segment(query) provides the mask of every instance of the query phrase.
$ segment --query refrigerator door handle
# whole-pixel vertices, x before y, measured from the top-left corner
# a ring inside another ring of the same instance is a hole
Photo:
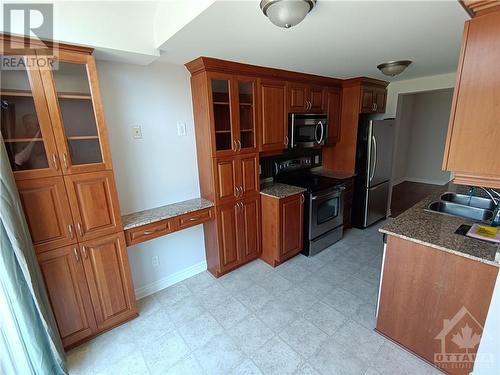
[[[374,160],[373,165],[373,169],[369,178],[370,183],[372,181],[375,175],[377,164],[377,144],[375,136],[372,135],[373,150]]]

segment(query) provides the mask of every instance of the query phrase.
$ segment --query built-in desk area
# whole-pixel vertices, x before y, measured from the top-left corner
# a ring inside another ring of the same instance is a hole
[[[122,220],[125,233],[126,241],[127,246],[138,244],[149,240],[194,226],[214,219],[214,204],[203,198],[196,198],[155,208],[132,213],[122,216]]]

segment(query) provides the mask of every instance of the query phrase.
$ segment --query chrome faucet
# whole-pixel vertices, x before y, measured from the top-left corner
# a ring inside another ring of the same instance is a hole
[[[500,226],[500,193],[494,189],[491,188],[477,187],[482,190],[488,195],[495,205],[495,210],[494,208],[493,215],[491,225],[492,226]],[[475,189],[475,187],[471,187],[469,190],[469,194],[472,195]]]

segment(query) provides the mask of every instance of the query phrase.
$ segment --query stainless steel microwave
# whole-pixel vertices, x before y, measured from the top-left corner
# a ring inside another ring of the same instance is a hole
[[[289,142],[289,148],[293,149],[296,148],[314,148],[319,147],[325,144],[328,132],[327,121],[327,114],[303,114],[293,113],[290,115],[288,132]]]

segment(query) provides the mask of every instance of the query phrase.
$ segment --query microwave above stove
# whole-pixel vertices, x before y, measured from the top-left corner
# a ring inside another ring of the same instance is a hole
[[[315,148],[323,146],[326,142],[328,132],[327,121],[327,114],[305,114],[291,113],[289,120],[289,126],[288,130],[289,144],[289,149],[302,148]]]

